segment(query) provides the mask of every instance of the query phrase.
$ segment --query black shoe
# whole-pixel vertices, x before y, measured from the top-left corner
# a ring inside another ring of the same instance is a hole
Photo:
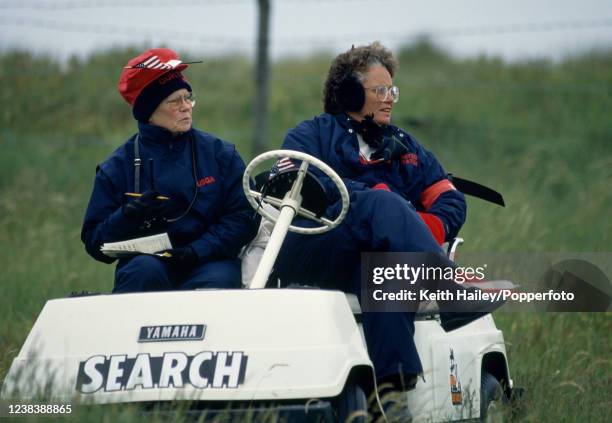
[[[460,328],[501,307],[507,301],[499,299],[494,301],[477,299],[469,300],[458,300],[454,300],[438,301],[438,305],[440,309],[441,326],[447,332]],[[469,287],[464,289],[475,298],[480,298],[481,290]]]
[[[464,326],[482,317],[489,313],[481,312],[440,312],[440,316],[441,324],[442,328],[447,332],[449,332]]]

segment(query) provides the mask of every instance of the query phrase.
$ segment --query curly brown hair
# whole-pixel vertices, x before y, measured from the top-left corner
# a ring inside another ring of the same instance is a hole
[[[337,92],[340,85],[347,77],[354,76],[362,83],[369,68],[374,65],[380,65],[385,67],[392,77],[398,67],[398,63],[389,49],[385,47],[378,41],[375,41],[368,45],[355,47],[354,45],[347,51],[338,55],[333,61],[330,67],[327,78],[324,85],[323,95],[324,111],[328,113],[338,113],[346,111],[337,102]]]

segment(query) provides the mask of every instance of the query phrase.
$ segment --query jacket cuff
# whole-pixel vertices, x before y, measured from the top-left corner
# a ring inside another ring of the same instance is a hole
[[[435,240],[441,245],[445,242],[446,234],[443,223],[441,219],[435,215],[430,213],[418,212],[419,215],[424,222],[428,227],[432,234]]]

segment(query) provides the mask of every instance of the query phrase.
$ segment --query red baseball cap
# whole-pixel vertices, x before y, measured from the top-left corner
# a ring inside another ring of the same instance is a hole
[[[182,62],[175,51],[165,48],[153,48],[145,52],[130,60],[124,68],[120,76],[118,87],[119,92],[126,101],[132,106],[145,87],[163,75],[170,72],[180,72],[189,66]]]

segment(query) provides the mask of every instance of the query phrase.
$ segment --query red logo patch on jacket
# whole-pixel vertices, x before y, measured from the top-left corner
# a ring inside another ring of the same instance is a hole
[[[210,185],[216,182],[215,178],[212,176],[207,176],[198,180],[196,184],[198,188],[201,187],[205,186]]]
[[[403,154],[400,158],[402,164],[409,164],[415,166],[419,165],[418,164],[418,158],[417,154],[413,153],[405,153],[407,154]]]

